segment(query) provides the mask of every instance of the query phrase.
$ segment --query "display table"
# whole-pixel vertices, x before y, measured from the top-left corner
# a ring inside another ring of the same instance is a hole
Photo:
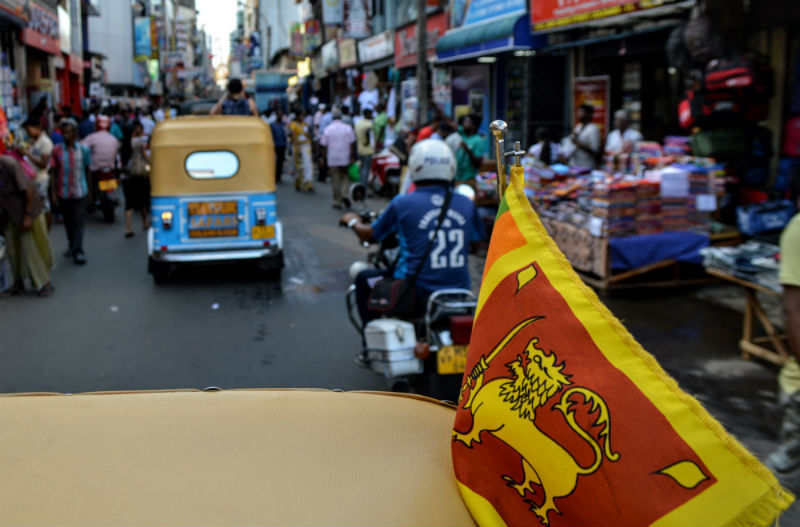
[[[707,277],[686,277],[681,264],[701,264],[700,250],[709,245],[709,237],[688,232],[671,232],[611,239],[592,236],[587,230],[564,222],[542,218],[543,224],[573,267],[588,285],[604,291],[619,289],[646,287],[672,287],[678,285],[697,285],[709,282]],[[670,276],[647,280],[646,275],[655,271],[672,268]]]
[[[746,296],[746,303],[743,322],[742,335],[739,345],[744,357],[756,356],[782,366],[789,356],[786,345],[787,336],[779,333],[766,314],[755,292],[760,292],[774,296],[781,297],[780,293],[759,284],[742,279],[728,273],[711,268],[706,268],[707,274],[734,283],[744,288]],[[767,336],[755,336],[755,324],[757,319]]]

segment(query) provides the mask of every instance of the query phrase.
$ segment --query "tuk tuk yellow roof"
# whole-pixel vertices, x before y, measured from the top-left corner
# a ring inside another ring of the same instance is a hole
[[[270,127],[259,118],[239,116],[191,116],[163,121],[156,126],[151,138],[151,176],[152,196],[174,196],[184,194],[259,191],[271,192],[275,190],[274,157],[274,145]],[[224,179],[193,179],[188,173],[185,166],[187,157],[194,152],[206,152],[211,151],[229,151],[237,156],[239,163],[239,170],[233,177]]]

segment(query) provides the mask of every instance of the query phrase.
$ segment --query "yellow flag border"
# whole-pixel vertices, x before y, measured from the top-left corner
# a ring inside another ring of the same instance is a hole
[[[509,187],[504,196],[515,223],[528,244],[499,257],[485,273],[479,300],[477,316],[493,290],[507,276],[535,259],[541,262],[550,258],[542,267],[549,270],[556,263],[564,278],[568,278],[579,294],[559,289],[556,277],[559,273],[547,272],[552,284],[574,312],[590,307],[595,309],[613,332],[613,339],[599,327],[584,326],[597,346],[615,367],[621,370],[665,416],[676,431],[692,448],[720,482],[740,481],[742,486],[735,489],[719,483],[656,521],[654,525],[712,524],[720,520],[718,508],[723,504],[738,503],[737,498],[752,501],[751,505],[723,524],[730,525],[768,525],[778,517],[777,510],[786,510],[795,497],[780,486],[772,473],[759,461],[692,397],[682,391],[675,380],[666,373],[654,358],[642,347],[575,272],[571,265],[541,223],[524,193],[522,171],[512,169]],[[480,525],[501,525],[503,520],[488,501],[459,482],[462,496]],[[621,365],[609,355],[608,341],[617,339],[625,345],[646,368],[636,364]],[[670,406],[678,401],[689,409],[694,418],[706,426],[706,430],[698,429],[683,416],[678,419],[664,411],[664,406]],[[550,255],[531,255],[532,246],[544,244]],[[642,376],[660,381],[660,385],[639,381]],[[716,447],[700,451],[698,444],[705,443]],[[721,443],[708,443],[708,431]],[[752,482],[747,475],[758,476]]]

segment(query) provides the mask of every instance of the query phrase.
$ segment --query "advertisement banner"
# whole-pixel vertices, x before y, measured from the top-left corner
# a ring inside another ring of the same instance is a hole
[[[600,3],[596,0],[571,0],[567,2],[560,0],[530,0],[531,22],[535,31],[554,29],[604,18],[631,13],[637,11],[658,7],[672,2],[672,0],[604,0]]]
[[[152,52],[151,43],[151,36],[150,32],[151,28],[151,22],[149,17],[136,17],[134,20],[134,54],[137,61],[146,60],[144,59],[150,58]]]
[[[345,38],[354,38],[359,39],[368,37],[372,35],[372,31],[370,18],[371,16],[371,0],[344,0],[344,19],[343,30]]]
[[[302,24],[297,23],[292,25],[290,31],[291,35],[290,56],[295,57],[300,57],[304,56],[304,36],[302,30]]]
[[[435,105],[442,109],[445,115],[452,115],[452,76],[449,68],[434,68],[432,77],[433,95],[433,100]]]
[[[367,63],[382,59],[394,54],[394,38],[391,30],[387,30],[373,37],[363,40],[358,43],[358,51],[359,57],[362,63]]]
[[[337,69],[339,61],[338,49],[336,40],[332,40],[324,44],[321,49],[321,67],[325,70]]]
[[[71,51],[71,20],[69,12],[61,6],[58,6],[59,41],[62,53],[69,54]]]
[[[410,67],[416,65],[418,44],[416,23],[397,30],[395,34],[395,66],[398,68]],[[427,37],[426,44],[428,57],[432,56],[435,52],[435,46],[439,39],[444,35],[447,30],[448,21],[446,13],[441,13],[427,18]]]
[[[26,0],[0,0],[0,9],[12,15],[20,20],[24,22],[28,20],[28,16],[25,9],[26,4]]]
[[[348,37],[348,39],[343,39],[339,41],[339,66],[342,68],[350,67],[358,63],[356,40]]]
[[[526,0],[455,0],[451,5],[451,27],[455,28],[464,25],[474,24],[515,13],[525,14],[526,10]],[[598,0],[586,0],[596,4]],[[554,2],[563,3],[563,0],[553,0]],[[537,4],[541,0],[530,1]]]
[[[323,23],[326,25],[340,25],[343,23],[344,7],[344,0],[322,0],[323,13],[322,11]]]
[[[573,104],[574,118],[573,122],[577,123],[577,116],[578,108],[585,103],[595,108],[592,121],[600,128],[602,136],[605,137],[609,129],[610,78],[609,76],[595,76],[593,77],[580,77],[574,79],[573,88]]]
[[[158,21],[157,17],[151,15],[150,20],[150,36],[151,42],[150,46],[151,50],[150,57],[152,59],[159,59],[159,52],[161,48],[159,44]]]
[[[322,44],[322,37],[321,26],[318,20],[313,19],[305,22],[305,27],[304,44],[305,54],[309,55]]]

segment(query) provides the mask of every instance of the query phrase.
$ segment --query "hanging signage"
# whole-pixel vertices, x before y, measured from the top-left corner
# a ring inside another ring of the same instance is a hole
[[[324,44],[321,49],[321,67],[326,70],[336,69],[339,65],[339,60],[338,49],[336,40],[332,40]]]
[[[345,38],[354,38],[359,39],[368,37],[372,35],[370,0],[344,0],[344,15],[343,32]]]
[[[348,39],[343,39],[339,41],[339,66],[342,68],[350,67],[358,63],[356,40],[348,37]]]
[[[455,0],[451,5],[451,27],[455,28],[464,25],[469,25],[487,21],[492,19],[517,13],[521,15],[526,12],[526,0]],[[554,2],[563,3],[565,0],[553,0]],[[538,4],[541,0],[529,0]],[[597,0],[587,0],[593,3],[597,3]]]
[[[136,17],[134,20],[134,54],[137,60],[144,60],[150,57],[152,52],[151,45],[151,36],[150,32],[151,26],[151,22],[149,17]]]
[[[59,23],[58,17],[56,13],[34,3],[29,3],[29,18],[26,26],[22,32],[22,40],[24,44],[41,50],[54,55],[61,54],[61,46],[58,29]]]
[[[358,54],[362,63],[369,63],[390,56],[394,54],[394,37],[391,30],[387,30],[373,37],[358,42]]]
[[[671,2],[673,0],[604,0],[600,3],[596,0],[571,0],[567,2],[563,0],[530,0],[530,6],[531,20],[534,31],[554,29],[604,18],[631,13],[637,11],[658,7]]]
[[[162,48],[160,45],[159,35],[158,18],[152,15],[150,18],[150,31],[149,31],[151,42],[150,46],[151,50],[150,59],[159,59],[159,53]]]
[[[592,120],[600,129],[603,137],[607,134],[609,126],[610,76],[595,76],[593,77],[582,77],[574,79],[573,88],[573,100],[574,122],[578,123],[577,116],[578,110],[581,105],[588,104],[594,108],[593,118]]]
[[[326,25],[340,25],[343,23],[344,15],[344,0],[322,0],[323,14],[322,12],[323,22]]]
[[[322,43],[322,37],[321,26],[318,20],[312,19],[305,22],[304,49],[306,55],[310,55],[314,49],[318,48]]]
[[[300,57],[304,56],[304,41],[303,28],[302,24],[296,23],[291,26],[290,35],[291,33],[291,39],[290,56],[295,57]]]
[[[400,68],[414,66],[417,62],[417,52],[418,48],[417,29],[416,23],[397,30],[395,34],[395,67]],[[440,13],[427,18],[427,35],[426,44],[428,57],[432,56],[435,52],[435,46],[439,39],[444,35],[447,30],[447,25],[448,21],[446,13]]]

